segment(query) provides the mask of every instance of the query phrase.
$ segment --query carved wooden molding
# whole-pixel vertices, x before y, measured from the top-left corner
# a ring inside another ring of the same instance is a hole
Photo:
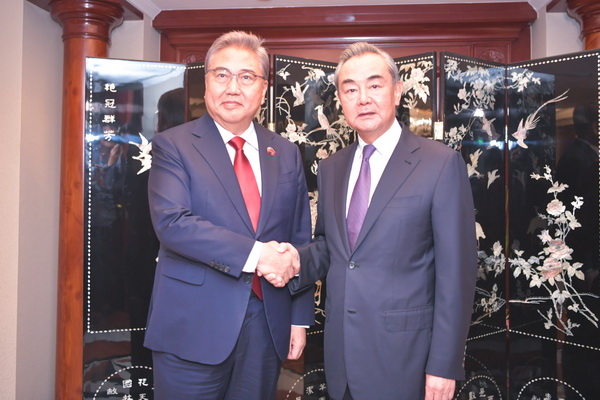
[[[63,40],[74,38],[98,39],[109,43],[110,39],[110,31],[122,22],[124,10],[119,1],[109,0],[51,0],[49,4],[51,15],[53,19],[60,23],[63,28]]]
[[[579,21],[581,25],[581,39],[583,40],[585,49],[590,50],[600,48],[600,2],[597,0],[567,0],[568,13]]]
[[[512,3],[462,4],[363,6],[243,9],[168,11],[163,11],[154,19],[153,26],[161,32],[161,60],[166,61],[202,60],[209,46],[220,34],[235,29],[251,31],[265,38],[267,46],[272,54],[282,50],[321,49],[319,50],[335,49],[331,61],[335,61],[340,49],[357,40],[366,40],[385,48],[395,49],[395,56],[414,54],[424,51],[456,51],[472,56],[492,55],[494,59],[506,62],[525,60],[530,58],[530,39],[529,26],[537,17],[535,10],[526,2]]]
[[[122,6],[124,11],[123,14],[123,20],[142,20],[144,14],[126,0],[120,0],[119,2]],[[50,11],[50,7],[49,4],[51,0],[26,0],[29,2],[47,11]]]

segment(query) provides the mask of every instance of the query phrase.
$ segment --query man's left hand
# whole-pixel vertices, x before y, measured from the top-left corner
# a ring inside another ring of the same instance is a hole
[[[454,380],[426,374],[425,393],[425,400],[451,400],[454,394],[456,382]]]
[[[301,355],[304,348],[306,344],[306,328],[295,326],[291,326],[291,333],[289,351],[287,358],[291,360],[297,360]]]

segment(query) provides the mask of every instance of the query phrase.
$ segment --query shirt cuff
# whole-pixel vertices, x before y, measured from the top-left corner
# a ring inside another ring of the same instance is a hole
[[[260,256],[262,250],[263,242],[256,241],[247,259],[242,271],[248,273],[254,273],[256,269]]]

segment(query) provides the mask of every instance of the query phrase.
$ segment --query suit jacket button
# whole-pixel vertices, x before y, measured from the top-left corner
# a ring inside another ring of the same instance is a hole
[[[357,266],[354,262],[350,262],[349,265],[349,269],[353,269]]]
[[[247,285],[248,284],[252,282],[252,275],[247,275],[244,277],[244,281]]]

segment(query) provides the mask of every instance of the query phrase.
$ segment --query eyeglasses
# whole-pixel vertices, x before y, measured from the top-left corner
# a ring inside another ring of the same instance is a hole
[[[264,77],[248,71],[241,72],[237,74],[232,73],[232,72],[225,68],[219,68],[213,69],[206,70],[206,74],[212,72],[215,81],[220,84],[226,84],[230,82],[235,75],[238,79],[238,83],[245,86],[249,86],[253,85],[257,78],[261,78],[266,80],[266,78]]]

